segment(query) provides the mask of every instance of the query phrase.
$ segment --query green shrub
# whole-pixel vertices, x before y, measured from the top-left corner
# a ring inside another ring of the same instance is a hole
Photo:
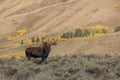
[[[102,33],[106,34],[108,31],[107,30],[103,28],[102,31]]]
[[[63,33],[61,37],[62,38],[69,38],[67,39],[72,38],[73,38],[74,34],[73,36],[73,32],[66,32],[68,33]]]
[[[62,38],[67,38],[70,39],[68,38],[81,37],[90,36],[91,32],[87,29],[83,30],[79,28],[77,28],[77,30],[76,28],[74,32],[67,32],[62,34],[61,37]]]
[[[120,26],[118,26],[116,27],[114,32],[119,32],[120,30]]]
[[[79,28],[80,29],[76,29],[74,33],[74,37],[82,37],[83,35],[83,31]]]
[[[62,2],[67,2],[69,0],[62,0]]]
[[[96,12],[100,9],[96,8],[98,9],[94,9],[93,12]]]
[[[120,9],[120,4],[116,5],[116,8],[119,9]]]
[[[20,43],[22,46],[24,43],[24,41],[22,39]]]
[[[35,41],[35,37],[32,37],[31,40],[33,44]]]
[[[40,42],[40,38],[38,37],[36,37],[36,42]]]
[[[0,64],[4,64],[5,61],[2,59],[0,59]]]
[[[16,74],[18,70],[16,69],[11,68],[13,67],[6,67],[6,69],[4,73],[5,76],[8,77],[12,76]]]
[[[68,38],[68,35],[65,33],[63,33],[61,37],[62,38]]]
[[[90,36],[90,33],[86,28],[83,33],[83,36]]]
[[[70,32],[69,34],[69,38],[73,38],[74,36],[73,32]]]
[[[104,66],[93,65],[92,66],[88,66],[88,69],[87,67],[85,71],[87,72],[85,73],[91,74],[95,77],[96,76],[100,76],[107,71],[107,68],[103,67]]]

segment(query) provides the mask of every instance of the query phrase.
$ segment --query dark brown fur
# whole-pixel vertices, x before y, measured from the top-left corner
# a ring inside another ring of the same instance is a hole
[[[46,42],[45,42],[39,47],[30,47],[25,50],[26,57],[27,57],[30,61],[31,57],[36,58],[42,58],[42,62],[46,61],[47,57],[48,57],[49,53],[51,50],[51,44],[49,44]]]

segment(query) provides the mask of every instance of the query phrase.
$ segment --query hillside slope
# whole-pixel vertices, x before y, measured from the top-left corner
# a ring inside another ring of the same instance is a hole
[[[51,55],[58,55],[73,54],[100,54],[100,55],[104,54],[102,55],[107,54],[112,54],[110,55],[115,54],[120,54],[120,39],[119,41],[120,37],[120,33],[115,33],[113,34],[101,37],[88,38],[84,39],[77,40],[71,41],[72,40],[68,41],[62,42],[58,44],[59,45],[53,47],[53,49],[51,53]]]
[[[88,38],[84,38],[77,40],[71,40],[59,42],[58,41],[57,45],[53,46],[52,47],[50,54],[50,56],[57,56],[55,55],[62,56],[72,54],[96,54],[100,55],[109,54],[109,55],[120,54],[120,39],[119,41],[120,37],[120,33],[113,33],[115,34],[111,34],[106,36],[98,37]],[[0,49],[0,51],[1,55],[5,55],[6,53],[10,54],[23,52],[22,53],[24,54],[25,52],[24,51],[27,47],[31,47],[29,46],[21,46],[19,47],[14,48],[10,48]],[[35,46],[39,46],[39,44],[37,45],[32,45]]]
[[[27,34],[23,36],[23,38],[30,37],[34,35],[38,35],[42,33],[48,33],[48,34],[53,36],[57,36],[66,31],[75,29],[75,28],[83,26],[91,25],[100,24],[108,26],[113,27],[117,26],[120,22],[120,11],[115,8],[119,1],[117,0],[108,0],[110,1],[102,0],[69,0],[65,2],[62,0],[23,0],[25,1],[17,0],[6,0],[0,2],[0,39],[2,39],[9,35],[16,33],[16,30],[22,29],[26,29],[27,30]]]

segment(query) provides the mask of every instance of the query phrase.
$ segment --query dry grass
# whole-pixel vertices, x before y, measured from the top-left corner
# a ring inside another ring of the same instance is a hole
[[[120,56],[118,55],[113,56],[109,55],[97,56],[99,55],[92,54],[90,55],[67,55],[62,57],[60,56],[53,57],[49,57],[47,61],[47,64],[38,64],[30,62],[28,62],[24,63],[24,60],[16,60],[15,58],[4,60],[4,62],[0,63],[0,68],[1,72],[0,75],[4,75],[4,77],[2,78],[6,78],[8,80],[43,80],[89,80],[87,79],[96,80],[118,80],[120,77],[120,72],[119,68],[120,66],[120,62],[119,60]],[[39,61],[39,59],[33,59],[35,62],[35,60]],[[4,80],[6,79],[2,79]]]
[[[10,39],[8,40],[16,40],[16,38],[12,39],[12,38],[16,36],[9,35],[9,33],[15,33],[17,29],[21,29],[24,28],[26,29],[28,33],[24,36],[21,38],[25,38],[24,39],[29,36],[29,37],[40,34],[40,33],[45,32],[51,34],[55,33],[55,36],[58,35],[67,30],[71,31],[72,30],[76,28],[93,24],[100,24],[109,26],[110,25],[114,27],[115,26],[119,23],[117,19],[119,19],[117,12],[113,10],[113,5],[117,5],[113,2],[117,0],[109,0],[109,2],[101,0],[97,1],[91,0],[81,0],[83,1],[77,0],[71,0],[67,2],[62,2],[62,0],[54,0],[50,1],[50,0],[45,1],[43,0],[39,0],[36,4],[36,1],[32,0],[31,1],[25,0],[23,1],[20,0],[16,1],[6,1],[2,3],[1,2],[2,7],[0,7],[0,11],[2,15],[0,15],[1,19],[0,20],[0,37],[1,35],[3,40],[6,36],[12,36],[8,38]],[[94,10],[98,12],[93,13],[92,11]],[[5,9],[4,13],[2,10],[4,10]],[[39,5],[43,5],[42,7]],[[98,11],[96,10],[99,9]],[[66,1],[68,0],[64,0]],[[53,36],[52,34],[51,36]],[[15,5],[16,4],[18,5]],[[104,9],[105,8],[107,9]],[[5,36],[2,36],[3,35]]]
[[[0,55],[0,59],[3,59],[15,57],[16,59],[20,59],[21,57],[25,57],[25,53],[23,52],[17,52],[19,53],[8,54]]]

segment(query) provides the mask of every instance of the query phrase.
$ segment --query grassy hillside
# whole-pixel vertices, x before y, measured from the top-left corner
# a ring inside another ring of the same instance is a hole
[[[116,54],[114,53],[119,54],[120,52],[120,44],[119,46],[120,40],[119,41],[120,36],[120,32],[116,32],[116,33],[111,34],[99,37],[100,36],[87,37],[81,38],[77,38],[70,40],[65,41],[61,41],[57,42],[57,45],[53,45],[52,48],[51,53],[50,51],[50,56],[54,56],[57,55],[59,56],[69,54]],[[28,47],[33,46],[38,46],[41,44],[39,43],[35,44],[37,45],[33,44],[35,45],[28,45],[24,44],[26,45],[13,44],[11,47],[11,44],[9,48],[9,46],[5,48],[4,49],[5,45],[4,47],[2,46],[0,46],[4,48],[1,48],[0,50],[1,56],[3,55],[4,56],[5,54],[9,55],[14,54],[12,55],[16,54],[14,55],[18,54],[19,56],[19,53],[25,54],[24,50]],[[23,56],[22,54],[21,56]]]
[[[0,40],[4,40],[5,41],[7,36],[12,35],[16,33],[16,30],[25,29],[27,30],[27,33],[23,36],[18,39],[23,38],[30,37],[36,35],[38,35],[44,33],[48,34],[50,36],[57,36],[61,34],[67,30],[68,31],[70,31],[76,28],[81,27],[85,27],[89,25],[94,25],[98,24],[112,27],[116,27],[119,23],[119,8],[118,10],[119,5],[117,0],[109,0],[109,3],[108,1],[100,0],[94,1],[96,0],[50,0],[52,1],[46,0],[30,0],[32,1],[24,0],[25,1],[17,0],[8,0],[4,1],[1,1],[0,6]]]
[[[120,25],[120,17],[119,12],[120,14],[119,5],[119,1],[117,0],[109,0],[109,3],[108,1],[100,0],[94,1],[96,0],[30,0],[32,1],[24,0],[25,1],[17,0],[4,0],[6,1],[1,0],[0,3],[0,54],[13,53],[17,53],[21,52],[20,50],[24,51],[24,50],[28,45],[29,47],[31,43],[30,39],[33,37],[40,37],[44,36],[51,37],[59,37],[64,33],[74,31],[78,28],[85,29],[90,29],[92,32],[94,28],[95,29],[96,33],[99,28],[95,28],[93,27],[99,25],[105,26],[105,27],[108,31],[109,34],[112,33],[115,28],[116,27]],[[75,42],[71,43],[72,41],[65,42],[66,45],[70,44],[71,46],[73,45],[74,49],[71,50],[71,51],[66,48],[69,46],[64,46],[60,41],[60,46],[63,46],[61,47],[57,46],[53,48],[53,52],[56,54],[64,50],[62,49],[65,48],[67,53],[72,53],[80,51],[82,53],[90,53],[92,52],[96,53],[100,51],[102,52],[107,51],[104,53],[109,53],[110,51],[114,52],[115,48],[116,47],[117,47],[116,51],[117,53],[119,52],[118,47],[116,44],[116,46],[112,48],[102,48],[105,47],[109,47],[113,45],[111,44],[104,45],[104,42],[109,41],[108,44],[114,42],[108,39],[107,37],[105,40],[101,38],[98,38],[103,41],[99,44],[97,44],[99,40],[97,38],[93,38],[92,40],[88,39],[76,40]],[[20,47],[20,42],[23,40],[25,44],[21,46]],[[111,36],[111,38],[117,40],[117,39],[117,36]],[[56,48],[61,48],[60,51]],[[92,41],[94,45],[90,44]],[[117,44],[117,41],[113,41],[116,43]],[[86,46],[88,45],[86,44],[90,45],[92,46]],[[102,46],[99,45],[102,43]],[[81,44],[82,45],[84,46],[82,48]]]

